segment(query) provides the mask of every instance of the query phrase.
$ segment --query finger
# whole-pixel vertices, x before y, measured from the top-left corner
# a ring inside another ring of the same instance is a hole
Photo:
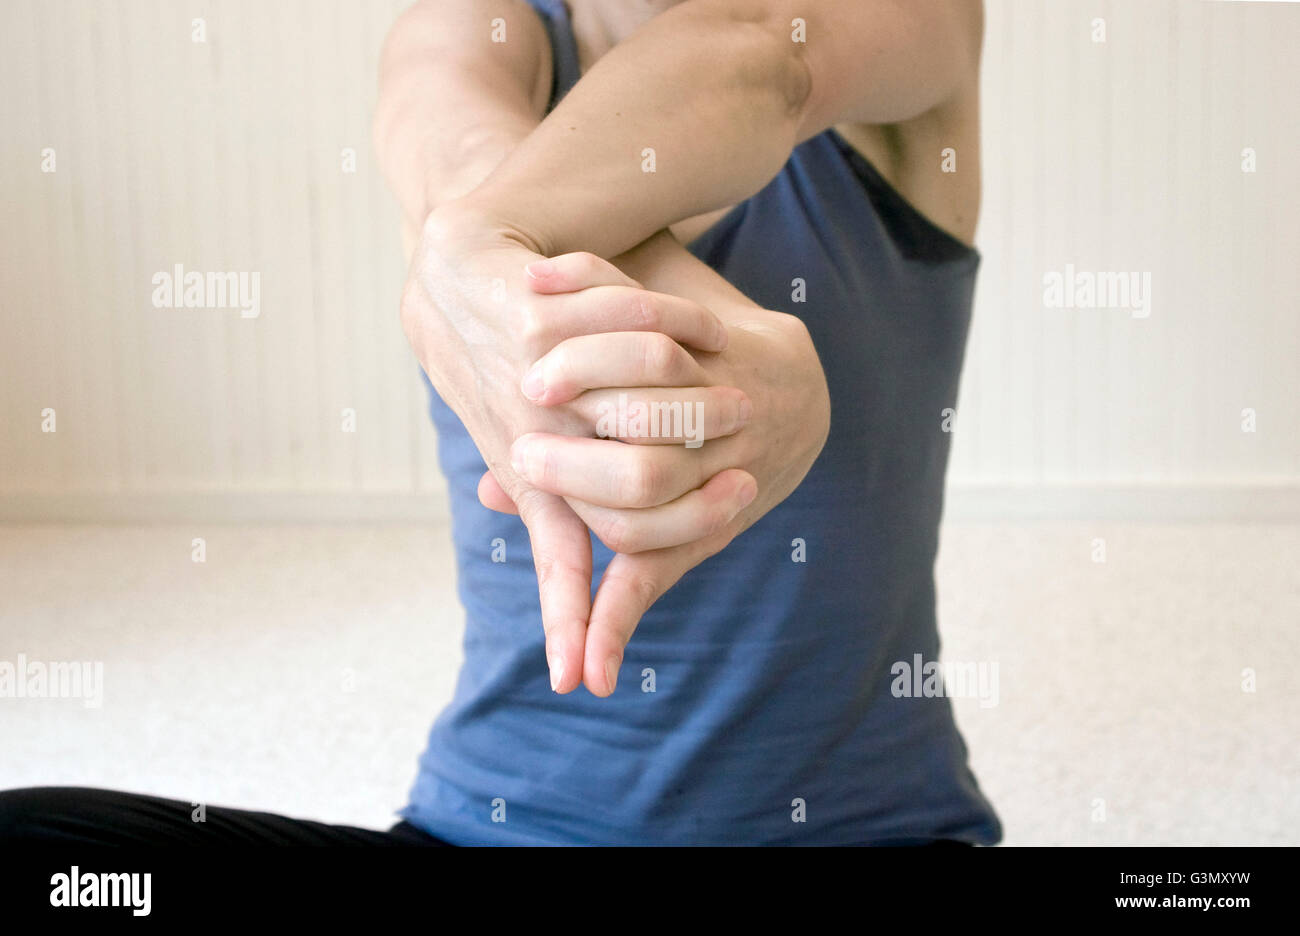
[[[479,481],[477,492],[481,504],[491,510],[498,512],[517,515],[519,511],[513,501],[496,480],[490,471],[486,471]]]
[[[705,441],[731,435],[744,426],[752,414],[752,406],[746,394],[736,388],[715,386],[680,389],[670,388],[629,388],[593,390],[582,394],[570,406],[590,423],[598,437],[640,444],[676,444],[695,449]]]
[[[513,498],[529,533],[537,576],[547,657],[553,690],[564,694],[577,687],[582,678],[586,625],[590,608],[592,569],[591,543],[588,528],[562,499],[536,490],[526,490]]]
[[[720,319],[706,307],[687,298],[621,285],[600,285],[546,300],[544,305],[539,304],[538,314],[543,315],[544,328],[551,347],[563,340],[581,335],[615,332],[659,332],[683,344],[708,352],[721,352],[728,345],[728,331]]]
[[[640,284],[607,260],[588,252],[573,252],[552,258],[535,261],[524,266],[529,283],[534,292],[545,294],[563,293],[604,285],[640,288]]]
[[[697,361],[678,343],[664,334],[652,332],[615,332],[611,333],[578,335],[561,342],[534,364],[521,383],[521,390],[527,398],[542,405],[565,403],[589,389],[627,387],[685,387],[710,384],[707,375]]]
[[[597,506],[575,499],[569,501],[570,506],[607,547],[615,552],[631,554],[672,547],[709,537],[723,529],[757,496],[757,482],[749,473],[739,469],[728,469],[717,474],[701,487],[659,507],[625,510]]]
[[[657,507],[696,489],[720,471],[743,463],[737,441],[742,437],[733,437],[694,451],[674,446],[634,446],[611,440],[578,438],[541,433],[529,433],[517,439],[511,448],[512,465],[516,473],[536,489],[606,507],[623,508]]]
[[[607,696],[614,691],[625,648],[641,619],[651,606],[688,571],[726,546],[742,527],[739,517],[725,529],[708,538],[672,548],[633,555],[616,554],[607,566],[594,601],[587,633],[584,664],[584,681],[589,691],[598,696]]]

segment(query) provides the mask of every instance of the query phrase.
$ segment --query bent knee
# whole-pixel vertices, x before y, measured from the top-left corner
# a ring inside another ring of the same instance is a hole
[[[8,844],[29,843],[56,840],[75,840],[90,827],[89,818],[90,807],[101,791],[79,787],[27,787],[0,791],[0,840]]]

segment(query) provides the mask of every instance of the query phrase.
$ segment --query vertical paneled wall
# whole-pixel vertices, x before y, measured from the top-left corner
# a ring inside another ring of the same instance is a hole
[[[2,281],[5,339],[0,348],[5,390],[0,416],[5,455],[0,482],[7,491],[199,492],[228,491],[420,492],[438,484],[418,373],[398,324],[397,303],[404,269],[392,202],[378,175],[369,143],[377,58],[383,35],[403,3],[236,0],[190,4],[156,0],[97,2],[17,0],[0,8],[4,202]],[[240,309],[155,308],[153,276],[183,270],[259,273],[261,310],[254,319]],[[57,433],[41,434],[41,411],[56,411]],[[55,172],[42,172],[42,151],[54,150]],[[345,409],[355,412],[355,432],[344,432]]]
[[[1132,482],[1256,483],[1300,478],[1300,265],[1295,259],[1300,248],[1300,101],[1292,90],[1300,80],[1300,5],[1279,3],[1014,1],[989,3],[983,88],[984,208],[978,239],[984,256],[953,459],[954,480],[1055,483]],[[1149,315],[1139,309],[1047,307],[1043,275],[1068,270],[1077,274],[1150,273]],[[1255,411],[1255,432],[1243,432],[1243,410]],[[1243,172],[1244,150],[1254,150],[1255,172]]]
[[[7,0],[0,8],[0,318],[0,497],[10,515],[24,499],[78,494],[84,512],[115,499],[159,497],[183,513],[187,497],[309,495],[319,498],[383,495],[425,505],[441,492],[423,392],[395,314],[403,273],[394,206],[377,174],[368,138],[378,49],[402,0]],[[959,485],[1268,484],[1300,482],[1300,240],[1299,5],[1161,0],[989,0],[984,72],[984,206],[979,235],[983,264],[956,429],[951,478]],[[154,275],[183,269],[260,274],[260,314],[154,306]],[[1150,274],[1149,308],[1054,308],[1044,301],[1044,274]],[[43,411],[53,409],[58,431],[42,432]],[[1243,410],[1254,411],[1255,432],[1243,432]],[[1242,171],[1247,148],[1254,152],[1255,172]]]

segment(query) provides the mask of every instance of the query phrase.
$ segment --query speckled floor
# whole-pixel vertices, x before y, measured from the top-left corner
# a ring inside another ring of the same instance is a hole
[[[0,788],[36,784],[91,784],[375,827],[387,826],[405,797],[428,726],[452,688],[459,657],[460,620],[447,529],[439,526],[0,526],[0,661],[98,660],[104,663],[103,703],[95,709],[76,699],[0,698]],[[988,524],[947,524],[938,569],[945,660],[998,664],[998,705],[984,708],[974,697],[955,702],[977,775],[1004,818],[1007,844],[1300,844],[1300,716],[1300,526]],[[191,561],[194,537],[205,539],[206,562]],[[1242,691],[1244,670],[1254,671],[1255,692]],[[1105,541],[1105,562],[1095,561],[1098,539]]]

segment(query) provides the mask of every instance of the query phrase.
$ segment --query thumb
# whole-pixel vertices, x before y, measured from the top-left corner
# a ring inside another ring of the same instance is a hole
[[[505,491],[490,471],[485,471],[479,482],[477,492],[481,504],[491,510],[503,513],[517,515],[519,511],[513,500]]]
[[[607,260],[588,252],[575,252],[529,263],[525,268],[530,286],[534,292],[545,294],[571,292],[598,286],[621,286],[641,288],[641,284],[629,277]]]

